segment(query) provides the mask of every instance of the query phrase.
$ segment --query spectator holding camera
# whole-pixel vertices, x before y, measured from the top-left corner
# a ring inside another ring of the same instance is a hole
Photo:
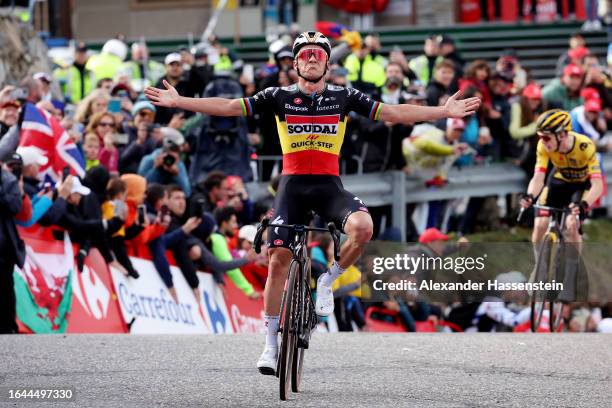
[[[247,224],[253,221],[254,205],[250,199],[242,178],[239,176],[232,175],[227,177],[226,181],[227,191],[227,199],[225,205],[233,208],[236,214],[238,224],[242,225]]]
[[[21,104],[15,97],[18,93],[14,87],[10,86],[5,86],[0,93],[0,138],[7,132],[9,128],[15,125],[18,121]]]
[[[170,191],[180,191],[180,188],[174,190],[175,186],[171,186],[167,188],[159,184],[154,183],[148,185],[145,195],[145,199],[144,203],[146,208],[148,218],[155,220],[155,223],[165,229],[164,233],[158,237],[151,239],[147,244],[154,265],[157,271],[174,301],[178,303],[178,297],[174,285],[169,263],[165,253],[167,248],[177,247],[181,242],[186,240],[191,232],[200,225],[203,219],[196,217],[191,217],[179,228],[171,230],[167,230],[172,220],[172,213],[168,204]],[[186,261],[184,265],[177,262],[180,268],[182,265],[187,267],[187,273],[191,274],[191,265]],[[182,192],[176,195],[183,194]]]
[[[8,86],[0,92],[0,160],[2,160],[14,152],[19,144],[19,129],[15,128],[9,133],[9,129],[18,123],[21,105],[21,103],[15,98],[19,93],[14,87]]]
[[[157,148],[161,146],[161,133],[159,129],[159,125],[153,123],[155,115],[156,109],[149,101],[138,101],[133,107],[132,112],[133,122],[123,127],[128,136],[129,142],[127,147],[121,152],[119,160],[119,170],[121,174],[132,173],[137,173],[139,165],[143,157],[151,153]]]
[[[183,136],[178,132],[169,133],[163,138],[162,148],[157,149],[147,156],[143,157],[138,169],[138,174],[142,175],[150,183],[158,183],[164,185],[175,184],[179,185],[187,197],[191,195],[191,187],[185,166],[181,159],[180,153],[185,140]]]
[[[261,295],[255,291],[238,269],[256,258],[256,254],[250,251],[245,258],[233,259],[227,245],[225,238],[221,235],[213,232],[216,226],[214,217],[203,211],[203,200],[198,200],[192,213],[200,221],[193,231],[188,236],[168,244],[168,248],[172,250],[174,256],[185,277],[192,288],[197,292],[198,279],[195,273],[198,265],[204,270],[212,272],[213,278],[223,291],[224,285],[224,274],[226,273],[238,288],[247,296],[257,298]],[[179,187],[171,184],[168,188],[168,207],[172,216],[172,220],[168,229],[170,233],[179,228],[183,228],[187,216],[185,195]]]
[[[24,193],[28,196],[32,206],[32,211],[29,217],[24,217],[17,220],[18,225],[25,227],[30,227],[39,221],[43,216],[55,223],[61,217],[66,205],[65,201],[70,193],[72,182],[72,178],[70,177],[58,186],[56,200],[53,200],[53,191],[49,182],[41,189],[39,188],[40,182],[40,176],[39,172],[40,166],[47,165],[48,159],[35,147],[29,146],[27,147],[19,147],[14,157],[8,162],[14,175],[21,176],[21,185]]]

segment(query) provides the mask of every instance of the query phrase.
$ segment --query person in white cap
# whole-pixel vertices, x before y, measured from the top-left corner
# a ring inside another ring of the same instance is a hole
[[[35,195],[39,190],[38,186],[40,182],[39,176],[40,172],[40,168],[48,163],[48,158],[43,154],[41,149],[33,146],[22,146],[17,149],[17,153],[21,156],[23,163],[22,173],[24,182],[24,191],[31,197]]]
[[[77,208],[80,203],[82,196],[86,196],[90,194],[91,190],[87,187],[82,184],[79,177],[73,177],[71,192],[66,201]],[[56,185],[59,186],[59,183]]]
[[[38,84],[41,96],[41,100],[51,101],[53,99],[51,93],[50,88],[51,82],[52,84],[52,79],[50,75],[44,72],[38,72],[33,75],[34,81],[35,79]]]
[[[155,87],[164,87],[163,81],[166,81],[174,87],[181,96],[190,97],[194,96],[195,92],[189,81],[185,78],[181,55],[177,51],[166,55],[164,62],[166,71],[164,76],[156,83]],[[178,110],[165,107],[158,107],[156,113],[155,122],[165,125],[169,124],[172,119],[174,114],[183,112]]]

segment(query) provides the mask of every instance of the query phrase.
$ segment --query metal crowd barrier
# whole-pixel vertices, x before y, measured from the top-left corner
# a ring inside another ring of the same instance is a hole
[[[390,205],[392,209],[392,224],[402,230],[402,238],[405,239],[406,211],[406,204],[428,202],[434,200],[449,200],[468,197],[480,197],[525,192],[529,180],[523,170],[516,166],[509,163],[494,163],[496,164],[468,166],[461,168],[452,168],[448,174],[448,184],[438,188],[427,187],[422,179],[407,175],[401,171],[395,171],[349,175],[343,175],[342,180],[345,188],[362,199],[367,206],[373,207]],[[606,175],[607,193],[607,204],[612,211],[612,154],[605,154],[602,161],[602,172]],[[247,188],[253,200],[257,200],[267,194],[267,182],[263,183],[247,183]]]

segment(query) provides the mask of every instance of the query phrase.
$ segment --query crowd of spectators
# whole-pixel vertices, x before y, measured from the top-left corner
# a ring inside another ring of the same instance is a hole
[[[251,252],[255,224],[269,211],[278,181],[279,160],[254,165],[256,156],[281,156],[275,118],[270,111],[251,118],[212,117],[182,110],[156,107],[141,94],[147,85],[162,87],[165,80],[185,96],[238,98],[271,86],[287,86],[297,82],[290,45],[293,39],[287,34],[270,44],[270,61],[258,68],[242,62],[213,36],[208,43],[176,50],[165,57],[163,63],[152,60],[145,42],[128,45],[118,38],[107,41],[99,54],[92,54],[84,43],[77,43],[71,64],[24,79],[19,87],[5,86],[0,93],[0,159],[3,163],[1,198],[3,231],[0,242],[1,251],[14,245],[13,256],[1,262],[3,269],[23,264],[23,248],[14,226],[58,226],[70,233],[73,242],[80,244],[76,262],[80,270],[91,247],[97,248],[108,263],[132,279],[140,279],[128,256],[149,256],[175,301],[169,258],[173,258],[198,297],[196,270],[210,271],[222,289],[227,275],[248,297],[259,298],[265,284],[268,257]],[[424,41],[423,54],[409,59],[399,46],[384,57],[379,37],[373,33],[362,39],[357,35],[337,44],[330,61],[328,83],[356,88],[385,103],[438,106],[459,89],[465,97],[478,96],[484,100],[479,111],[471,117],[405,126],[379,123],[351,114],[340,159],[344,174],[401,170],[421,180],[430,189],[444,188],[449,167],[485,165],[492,162],[510,161],[532,174],[535,161],[535,121],[540,111],[558,106],[571,111],[574,129],[593,138],[601,152],[612,150],[612,140],[604,135],[612,123],[612,78],[578,33],[572,36],[568,52],[559,58],[560,75],[542,88],[521,65],[515,50],[505,50],[494,66],[483,60],[464,62],[451,36],[430,34]],[[70,175],[51,185],[39,170],[48,160],[36,147],[18,147],[20,133],[13,131],[27,102],[57,118],[85,158],[85,177]],[[456,204],[439,201],[425,203],[427,212],[410,210],[424,216],[407,226],[409,241],[416,241],[425,229],[456,230],[462,235],[472,233],[487,198],[471,198],[460,213]],[[338,293],[347,295],[337,309],[354,317],[358,328],[363,326],[361,303],[352,298],[360,271],[354,270],[337,284]],[[270,181],[270,195],[253,203],[244,183],[255,180]],[[321,238],[312,260],[326,266],[329,258],[330,243]],[[386,210],[371,208],[379,237],[397,236],[380,226]],[[428,315],[421,307],[412,314]],[[397,302],[404,316],[411,314]],[[413,327],[406,316],[406,328]]]

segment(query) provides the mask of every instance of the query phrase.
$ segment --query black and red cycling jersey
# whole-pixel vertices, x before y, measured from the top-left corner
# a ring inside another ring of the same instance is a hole
[[[339,156],[343,141],[349,112],[352,111],[378,121],[383,104],[355,89],[326,84],[322,93],[309,95],[301,91],[297,85],[286,87],[271,87],[259,92],[251,97],[241,99],[243,115],[248,116],[271,109],[275,114],[283,155],[283,175],[301,175],[306,174],[339,176]]]

